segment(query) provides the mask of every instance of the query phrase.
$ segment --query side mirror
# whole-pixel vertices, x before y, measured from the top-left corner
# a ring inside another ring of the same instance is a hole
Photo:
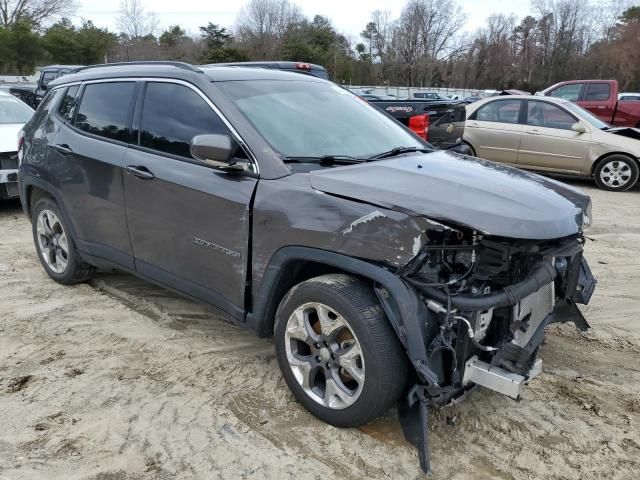
[[[244,163],[237,164],[234,159],[235,154],[238,149],[238,145],[229,135],[223,134],[204,134],[193,137],[190,144],[190,153],[194,158],[214,167],[226,170],[233,170],[242,171],[246,169]]]
[[[576,122],[571,126],[571,130],[572,130],[577,133],[582,134],[587,132],[586,128],[582,123],[578,122]]]

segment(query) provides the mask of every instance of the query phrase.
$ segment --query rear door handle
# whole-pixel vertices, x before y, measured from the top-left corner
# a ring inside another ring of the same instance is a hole
[[[535,129],[531,129],[526,132],[533,135],[538,135],[540,134],[539,130]]]
[[[131,165],[126,167],[126,171],[130,174],[142,179],[154,179],[155,177],[153,173],[149,171],[146,167],[142,166],[135,166]]]
[[[63,155],[68,155],[73,153],[73,150],[66,144],[56,144],[51,147],[54,149],[59,153]]]

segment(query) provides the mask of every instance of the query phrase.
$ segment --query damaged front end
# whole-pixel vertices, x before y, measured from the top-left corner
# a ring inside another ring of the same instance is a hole
[[[422,469],[429,472],[427,428],[428,409],[457,402],[476,386],[480,385],[516,399],[521,395],[524,385],[541,371],[541,361],[536,357],[544,338],[544,328],[552,322],[573,322],[581,331],[590,328],[575,303],[587,304],[597,283],[582,255],[584,239],[581,233],[559,239],[542,241],[501,238],[462,228],[454,228],[435,222],[430,222],[423,247],[410,263],[398,270],[397,274],[414,290],[421,301],[418,320],[421,346],[407,331],[406,340],[407,352],[416,370],[418,380],[399,409],[402,424],[407,438],[419,448]],[[383,300],[385,292],[377,291]]]

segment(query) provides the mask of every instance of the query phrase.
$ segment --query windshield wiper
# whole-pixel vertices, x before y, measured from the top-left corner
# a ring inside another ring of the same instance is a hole
[[[363,163],[368,160],[365,158],[361,158],[345,155],[325,155],[321,156],[288,156],[283,159],[285,162],[298,163],[307,163],[318,162],[322,164],[337,164],[335,163],[348,164]]]
[[[433,150],[422,147],[396,147],[388,151],[380,153],[370,157],[370,159],[380,159],[387,158],[395,156],[406,153],[418,152],[429,153],[433,152]]]

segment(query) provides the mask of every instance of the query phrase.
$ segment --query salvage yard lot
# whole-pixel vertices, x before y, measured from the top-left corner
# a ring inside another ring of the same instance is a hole
[[[259,339],[227,323],[214,310],[123,274],[100,274],[88,283],[66,288],[49,280],[36,257],[29,223],[15,202],[0,203],[0,479],[40,478],[55,479],[255,478],[300,479],[333,478],[421,478],[416,450],[404,440],[394,412],[360,429],[338,430],[315,419],[295,402],[280,374],[270,340]],[[520,403],[486,390],[477,390],[464,403],[432,414],[431,437],[434,479],[635,479],[640,469],[640,194],[640,186],[623,194],[596,190],[589,182],[572,182],[592,195],[594,222],[585,251],[599,283],[590,305],[582,309],[593,330],[581,335],[570,325],[549,327],[547,341],[542,350],[543,374],[532,382]]]

